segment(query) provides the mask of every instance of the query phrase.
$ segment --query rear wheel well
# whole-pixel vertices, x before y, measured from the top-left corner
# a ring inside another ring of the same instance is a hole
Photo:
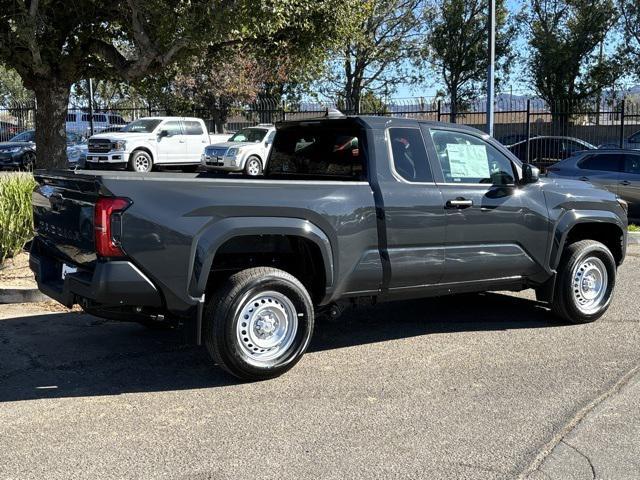
[[[274,267],[287,272],[296,277],[306,288],[315,304],[319,303],[325,295],[326,285],[326,276],[322,254],[319,247],[312,241],[305,238],[293,235],[254,235],[240,236],[230,239],[217,249],[207,283],[207,297],[216,290],[233,274],[249,268],[260,267]]]
[[[569,245],[582,240],[595,240],[605,245],[611,252],[618,266],[621,262],[623,257],[623,239],[624,237],[622,229],[616,225],[608,223],[580,223],[571,228],[567,236],[565,243],[565,248]]]

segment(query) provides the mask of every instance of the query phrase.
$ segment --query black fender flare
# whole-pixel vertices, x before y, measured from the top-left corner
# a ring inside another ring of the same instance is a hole
[[[229,217],[208,224],[196,237],[193,247],[189,276],[189,295],[195,299],[201,298],[205,291],[209,276],[216,253],[221,246],[230,239],[241,236],[260,235],[281,235],[296,236],[312,241],[320,250],[324,265],[327,291],[333,287],[334,283],[335,261],[332,246],[328,236],[318,226],[307,220],[297,218],[275,217]]]
[[[552,270],[555,270],[559,264],[566,242],[567,237],[572,228],[577,225],[586,223],[603,224],[609,224],[617,226],[621,231],[623,236],[626,236],[626,226],[616,213],[605,210],[568,210],[558,219],[553,233],[549,258],[549,265]],[[624,243],[626,244],[626,238]]]

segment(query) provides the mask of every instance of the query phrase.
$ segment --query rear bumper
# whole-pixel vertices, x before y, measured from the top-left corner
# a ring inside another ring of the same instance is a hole
[[[68,307],[72,306],[77,303],[87,303],[107,307],[121,307],[125,306],[162,308],[162,298],[158,290],[148,278],[134,265],[130,261],[123,260],[104,262],[96,262],[94,271],[84,270],[79,270],[75,273],[70,273],[62,280],[62,262],[52,257],[35,252],[33,247],[30,259],[30,266],[35,275],[38,287],[43,293]]]

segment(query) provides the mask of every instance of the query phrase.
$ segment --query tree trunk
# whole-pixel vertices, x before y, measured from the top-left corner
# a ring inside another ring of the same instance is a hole
[[[52,80],[34,81],[34,88],[37,106],[36,115],[36,168],[53,169],[62,169],[68,167],[66,147],[66,118],[70,93],[70,85]]]
[[[451,89],[450,96],[450,103],[451,101],[450,110],[450,123],[457,123],[458,101],[458,92],[456,87]]]

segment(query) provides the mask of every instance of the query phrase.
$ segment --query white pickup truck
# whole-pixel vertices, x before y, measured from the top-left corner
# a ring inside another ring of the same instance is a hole
[[[207,146],[202,154],[202,167],[207,170],[214,170],[230,172],[243,172],[250,176],[260,175],[265,167],[276,131],[275,126],[270,124],[261,124],[254,127],[243,128],[226,141]]]
[[[203,119],[183,117],[145,117],[126,125],[121,131],[94,135],[89,139],[85,169],[97,169],[109,167],[124,167],[136,172],[150,172],[156,165],[181,167],[185,171],[195,171],[200,164],[202,154],[206,146],[229,136],[209,135]]]

